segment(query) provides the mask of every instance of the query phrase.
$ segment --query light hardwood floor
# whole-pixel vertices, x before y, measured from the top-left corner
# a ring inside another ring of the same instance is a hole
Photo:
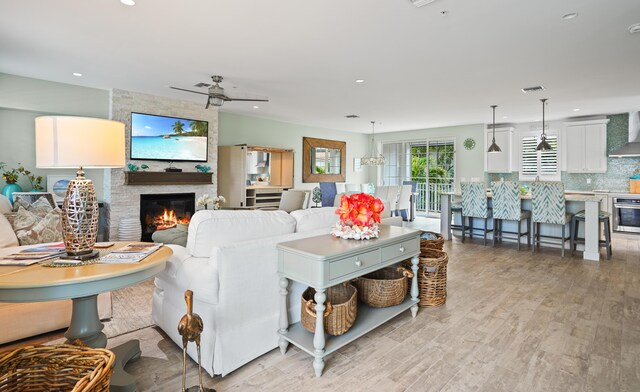
[[[581,254],[561,259],[559,249],[544,249],[534,255],[528,250],[517,251],[514,244],[505,243],[495,248],[481,246],[481,240],[468,240],[463,244],[456,238],[444,246],[449,253],[448,300],[441,308],[422,308],[414,320],[407,312],[328,357],[324,375],[315,379],[310,356],[293,347],[283,356],[275,349],[223,378],[206,376],[206,385],[219,391],[564,391],[640,391],[640,241],[614,238],[614,258],[597,263],[582,261]],[[110,339],[110,347],[133,338],[142,340],[143,357],[127,368],[139,378],[139,391],[179,391],[181,383],[181,350],[157,328],[150,327]],[[197,383],[197,366],[191,360],[188,367],[189,385]]]

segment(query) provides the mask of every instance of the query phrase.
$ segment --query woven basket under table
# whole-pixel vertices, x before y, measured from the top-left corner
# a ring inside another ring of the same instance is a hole
[[[324,312],[324,324],[325,332],[330,335],[335,336],[341,335],[348,331],[354,324],[357,314],[357,291],[355,287],[349,284],[343,284],[331,287],[326,290],[326,308]],[[316,324],[316,316],[314,296],[316,292],[311,286],[303,292],[301,299],[301,322],[304,328],[310,332],[314,333]]]
[[[358,291],[358,296],[360,300],[370,306],[380,308],[394,306],[403,302],[407,294],[408,288],[410,284],[407,278],[413,278],[413,273],[409,270],[402,267],[386,267],[354,280],[354,284]]]
[[[43,392],[47,391],[82,392],[108,392],[110,379],[115,357],[112,351],[71,345],[48,345],[44,346],[27,346],[0,354],[0,392]]]
[[[425,249],[432,249],[443,250],[444,239],[442,234],[434,232],[428,231],[423,231],[420,238],[420,242],[421,254],[427,250]]]
[[[419,258],[418,282],[420,305],[422,307],[431,307],[440,306],[445,303],[447,295],[447,274],[448,254],[441,250],[426,248],[421,254]]]

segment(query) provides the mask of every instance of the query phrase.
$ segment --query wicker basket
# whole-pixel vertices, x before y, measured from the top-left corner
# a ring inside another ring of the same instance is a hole
[[[413,278],[413,273],[408,269],[401,267],[387,267],[366,275],[355,280],[354,283],[358,291],[358,296],[360,300],[370,306],[379,308],[393,306],[397,305],[403,302],[406,296],[409,285],[407,278]]]
[[[50,346],[28,346],[0,354],[0,392],[36,391],[109,392],[109,384],[115,357],[112,351],[71,345],[52,345]]]
[[[428,231],[422,231],[420,243],[421,253],[425,252],[427,248],[428,249],[432,249],[441,250],[443,249],[444,240],[443,236],[439,233]]]
[[[357,289],[353,286],[347,283],[340,285],[331,287],[326,290],[327,299],[324,315],[324,324],[325,332],[333,336],[341,335],[348,331],[353,325],[355,321],[357,313]],[[315,301],[314,302],[315,289],[309,287],[303,292],[301,300],[301,322],[304,328],[310,332],[315,333],[316,320]]]
[[[447,272],[448,256],[446,252],[434,249],[427,248],[421,254],[419,258],[418,282],[420,305],[422,307],[434,307],[444,305],[447,295]]]

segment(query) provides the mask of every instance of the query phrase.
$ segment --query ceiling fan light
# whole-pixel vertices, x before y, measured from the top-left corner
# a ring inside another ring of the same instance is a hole
[[[212,105],[216,107],[220,107],[223,106],[225,100],[219,97],[210,97],[210,101]]]

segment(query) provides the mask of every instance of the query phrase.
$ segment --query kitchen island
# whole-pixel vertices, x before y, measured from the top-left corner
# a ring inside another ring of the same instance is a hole
[[[600,261],[599,245],[600,227],[598,216],[601,202],[607,199],[607,196],[603,194],[596,194],[565,192],[565,197],[567,205],[567,212],[574,214],[579,211],[585,210],[585,223],[580,226],[579,237],[584,238],[584,246],[583,259],[587,260]],[[451,228],[452,216],[451,207],[453,198],[456,197],[460,198],[461,194],[452,192],[446,192],[441,194],[441,232],[445,240],[451,240]],[[542,224],[541,231],[541,235],[547,235],[561,237],[561,228],[557,226]],[[523,210],[531,210],[531,195],[528,193],[521,196],[522,206]],[[515,222],[504,221],[504,231],[514,231],[517,227]],[[480,219],[474,219],[474,227],[481,228],[484,222]],[[491,206],[491,192],[487,192],[487,196]]]

